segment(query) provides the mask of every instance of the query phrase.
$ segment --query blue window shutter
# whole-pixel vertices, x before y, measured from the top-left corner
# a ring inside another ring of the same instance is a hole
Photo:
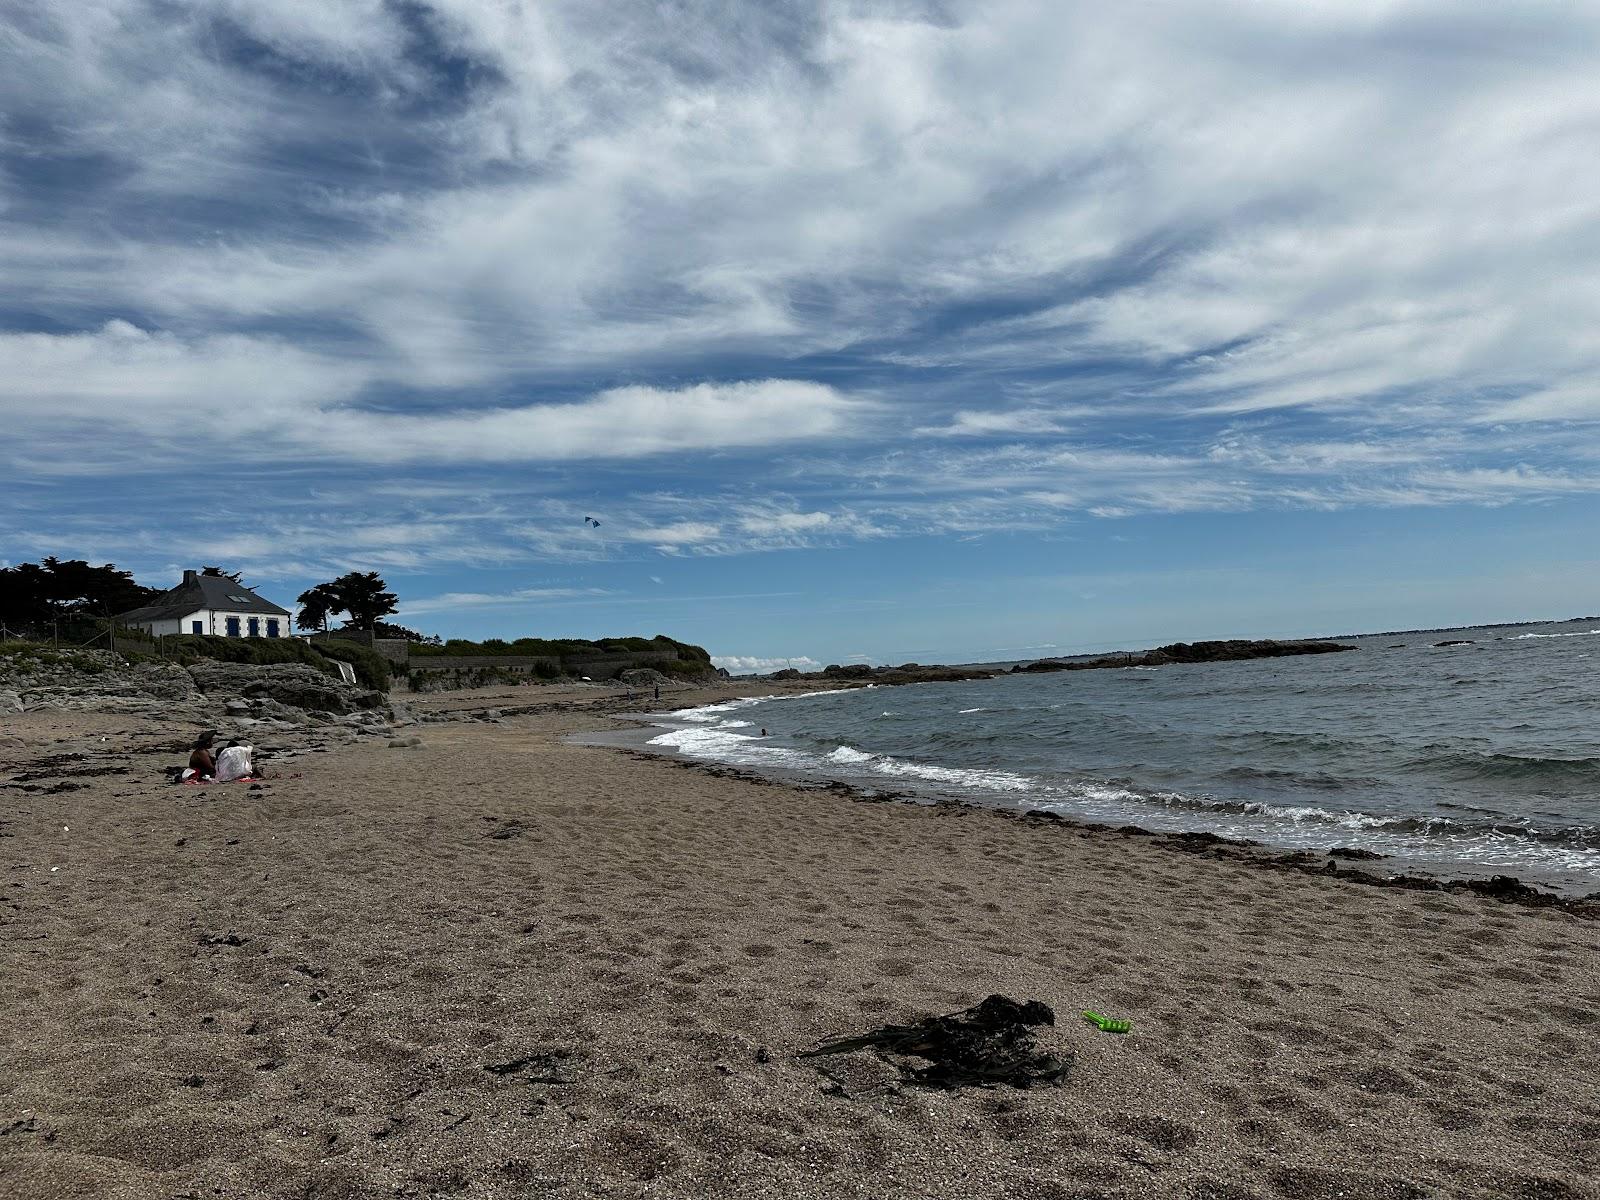
[[[240,636],[240,619],[236,616],[230,616],[226,618],[226,636],[235,638]]]
[[[279,621],[274,618],[268,618],[266,624],[267,636],[270,638],[277,638],[280,636],[279,629]]]
[[[204,631],[204,622],[197,620],[191,622],[192,633],[196,635],[203,635]]]

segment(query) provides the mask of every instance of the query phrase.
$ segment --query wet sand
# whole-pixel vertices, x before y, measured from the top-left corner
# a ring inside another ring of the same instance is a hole
[[[420,749],[369,745],[296,759],[262,789],[168,787],[156,772],[173,755],[129,754],[112,774],[61,774],[77,791],[0,791],[0,1194],[10,1197],[979,1197],[1402,1198],[1600,1198],[1600,923],[1471,896],[1376,889],[1079,828],[770,785],[563,740],[605,725],[593,692],[522,689],[505,696],[502,721],[416,726]],[[832,1081],[796,1054],[829,1036],[962,1008],[995,991],[1052,1005],[1059,1021],[1040,1041],[1075,1061],[1065,1087],[944,1093],[893,1086],[889,1069],[861,1054]],[[117,716],[27,714],[6,722],[0,781],[26,761],[97,744],[110,753],[173,735]],[[421,699],[417,707],[464,712],[499,702],[482,694]],[[1078,1015],[1087,1007],[1134,1022],[1127,1037],[1098,1033]]]

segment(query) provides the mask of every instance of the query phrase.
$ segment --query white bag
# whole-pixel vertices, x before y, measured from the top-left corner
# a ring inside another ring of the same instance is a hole
[[[253,775],[250,757],[253,747],[247,745],[225,747],[216,758],[216,781],[227,782]]]

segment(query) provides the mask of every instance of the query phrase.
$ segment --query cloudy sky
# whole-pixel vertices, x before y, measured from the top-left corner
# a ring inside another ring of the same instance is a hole
[[[929,0],[614,3],[609,0],[20,0],[0,14],[0,560],[58,554],[113,561],[164,587],[184,565],[225,564],[280,600],[352,567],[384,572],[414,627],[463,636],[673,634],[735,662],[997,658],[1198,636],[1328,632],[1600,612],[1600,6],[1527,0],[1511,5],[1364,0],[1192,4]]]

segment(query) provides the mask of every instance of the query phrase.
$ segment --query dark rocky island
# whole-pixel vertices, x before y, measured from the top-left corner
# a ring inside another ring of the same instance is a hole
[[[769,677],[775,680],[813,680],[870,683],[880,685],[973,680],[1007,676],[1011,674],[1191,664],[1331,653],[1354,650],[1358,647],[1325,640],[1284,641],[1270,640],[1229,640],[1171,644],[1142,652],[1121,652],[1088,658],[1048,659],[1008,666],[975,664],[959,666],[906,663],[895,666],[873,666],[862,664],[830,665],[817,672],[803,673],[794,669],[779,670]]]
[[[1109,655],[1087,660],[1043,660],[1011,667],[1011,673],[1026,673],[1206,663],[1353,651],[1357,647],[1326,641],[1224,640],[1169,644],[1140,654],[1126,653]]]

